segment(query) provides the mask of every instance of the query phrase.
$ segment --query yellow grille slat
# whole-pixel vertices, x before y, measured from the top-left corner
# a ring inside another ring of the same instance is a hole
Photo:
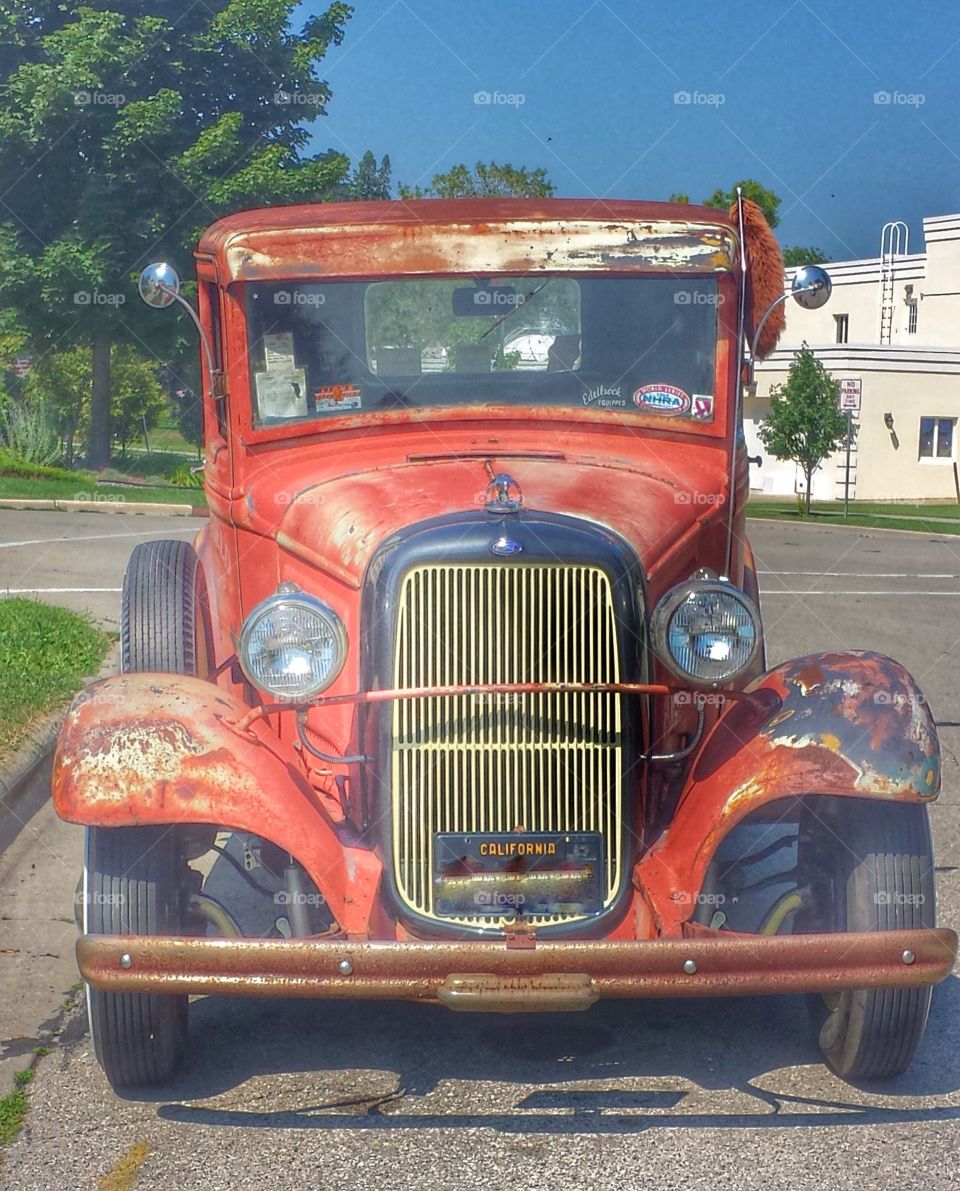
[[[433,918],[433,839],[435,832],[599,831],[603,834],[606,869],[605,905],[614,901],[621,880],[620,827],[623,816],[622,764],[623,744],[622,697],[611,693],[569,692],[496,696],[456,695],[395,701],[391,713],[391,778],[393,862],[399,896],[415,912]],[[622,676],[610,578],[598,567],[569,564],[452,564],[414,567],[404,577],[399,602],[393,680],[399,688],[516,683],[618,682]],[[467,925],[503,925],[484,917],[452,920]],[[569,920],[553,915],[540,924]]]

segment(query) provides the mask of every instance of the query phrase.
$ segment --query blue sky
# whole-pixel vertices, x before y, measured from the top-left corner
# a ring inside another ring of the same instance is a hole
[[[785,244],[819,245],[832,259],[877,255],[881,224],[894,217],[910,223],[912,250],[920,248],[922,216],[960,211],[960,4],[923,0],[909,5],[880,0],[734,0],[723,5],[683,0],[356,0],[343,45],[330,51],[320,73],[335,91],[327,116],[316,123],[315,148],[337,147],[356,159],[366,148],[392,157],[394,182],[421,183],[457,162],[493,159],[547,169],[560,195],[661,199],[678,190],[697,200],[742,176],[754,176],[782,196],[780,236]],[[322,10],[322,0],[307,0],[301,12]],[[477,91],[494,97],[487,103],[474,102]]]

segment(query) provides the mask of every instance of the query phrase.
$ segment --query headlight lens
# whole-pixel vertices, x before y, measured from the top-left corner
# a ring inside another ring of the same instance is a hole
[[[713,686],[731,682],[749,668],[761,646],[761,623],[758,609],[746,594],[726,582],[692,580],[669,591],[659,602],[650,621],[653,649],[675,676],[696,685]]]
[[[341,670],[346,659],[347,639],[345,627],[337,614],[319,599],[304,593],[281,592],[267,598],[254,608],[244,624],[239,643],[238,656],[243,672],[255,687],[272,695],[296,701],[309,699],[331,685]]]

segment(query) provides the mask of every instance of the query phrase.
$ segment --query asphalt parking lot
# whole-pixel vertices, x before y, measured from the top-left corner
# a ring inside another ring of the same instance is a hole
[[[39,1062],[26,1129],[4,1156],[0,1184],[20,1188],[124,1186],[140,1188],[261,1187],[613,1187],[960,1187],[960,981],[953,975],[937,989],[925,1042],[909,1074],[885,1088],[851,1088],[826,1071],[808,1037],[801,999],[599,1004],[585,1014],[510,1018],[452,1013],[429,1006],[206,999],[192,1008],[192,1064],[175,1084],[147,1096],[117,1099],[94,1063],[79,1010],[68,1016],[63,1045]],[[944,754],[944,792],[934,811],[940,920],[945,925],[960,926],[960,809],[957,750],[960,728],[960,538],[757,523],[749,527],[759,564],[770,663],[813,651],[870,647],[894,655],[912,670],[934,709]],[[146,536],[192,536],[201,523],[188,519],[0,512],[0,587],[91,610],[105,625],[116,627],[123,565],[135,542]],[[17,840],[23,854],[35,841],[34,874],[21,864],[16,894],[1,912],[18,931],[38,912],[30,881],[46,881],[42,914],[52,921],[70,914],[73,873],[80,864],[79,832],[55,823],[47,807],[38,811]],[[72,943],[72,926],[62,924],[62,963]],[[22,963],[0,947],[0,964]]]

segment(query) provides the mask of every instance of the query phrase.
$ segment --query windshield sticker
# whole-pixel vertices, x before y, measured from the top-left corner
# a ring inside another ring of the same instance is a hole
[[[306,417],[307,413],[307,389],[304,369],[289,368],[283,371],[277,370],[265,371],[256,373],[256,386],[258,407],[261,417],[269,419]]]
[[[263,337],[263,344],[265,360],[265,367],[267,371],[291,372],[295,369],[294,340],[292,332],[266,333]]]
[[[673,386],[665,384],[650,384],[637,389],[633,394],[634,404],[643,412],[669,417],[681,417],[687,415],[691,407],[691,398],[686,392]]]
[[[361,408],[361,389],[355,385],[345,384],[339,385],[321,387],[314,394],[315,407],[318,412],[339,412]]]
[[[714,418],[714,397],[710,395],[693,394],[693,401],[692,418],[702,422],[712,422]]]
[[[623,409],[627,407],[627,401],[623,394],[621,385],[601,385],[587,389],[582,395],[583,406],[595,406],[601,408],[616,408]]]

